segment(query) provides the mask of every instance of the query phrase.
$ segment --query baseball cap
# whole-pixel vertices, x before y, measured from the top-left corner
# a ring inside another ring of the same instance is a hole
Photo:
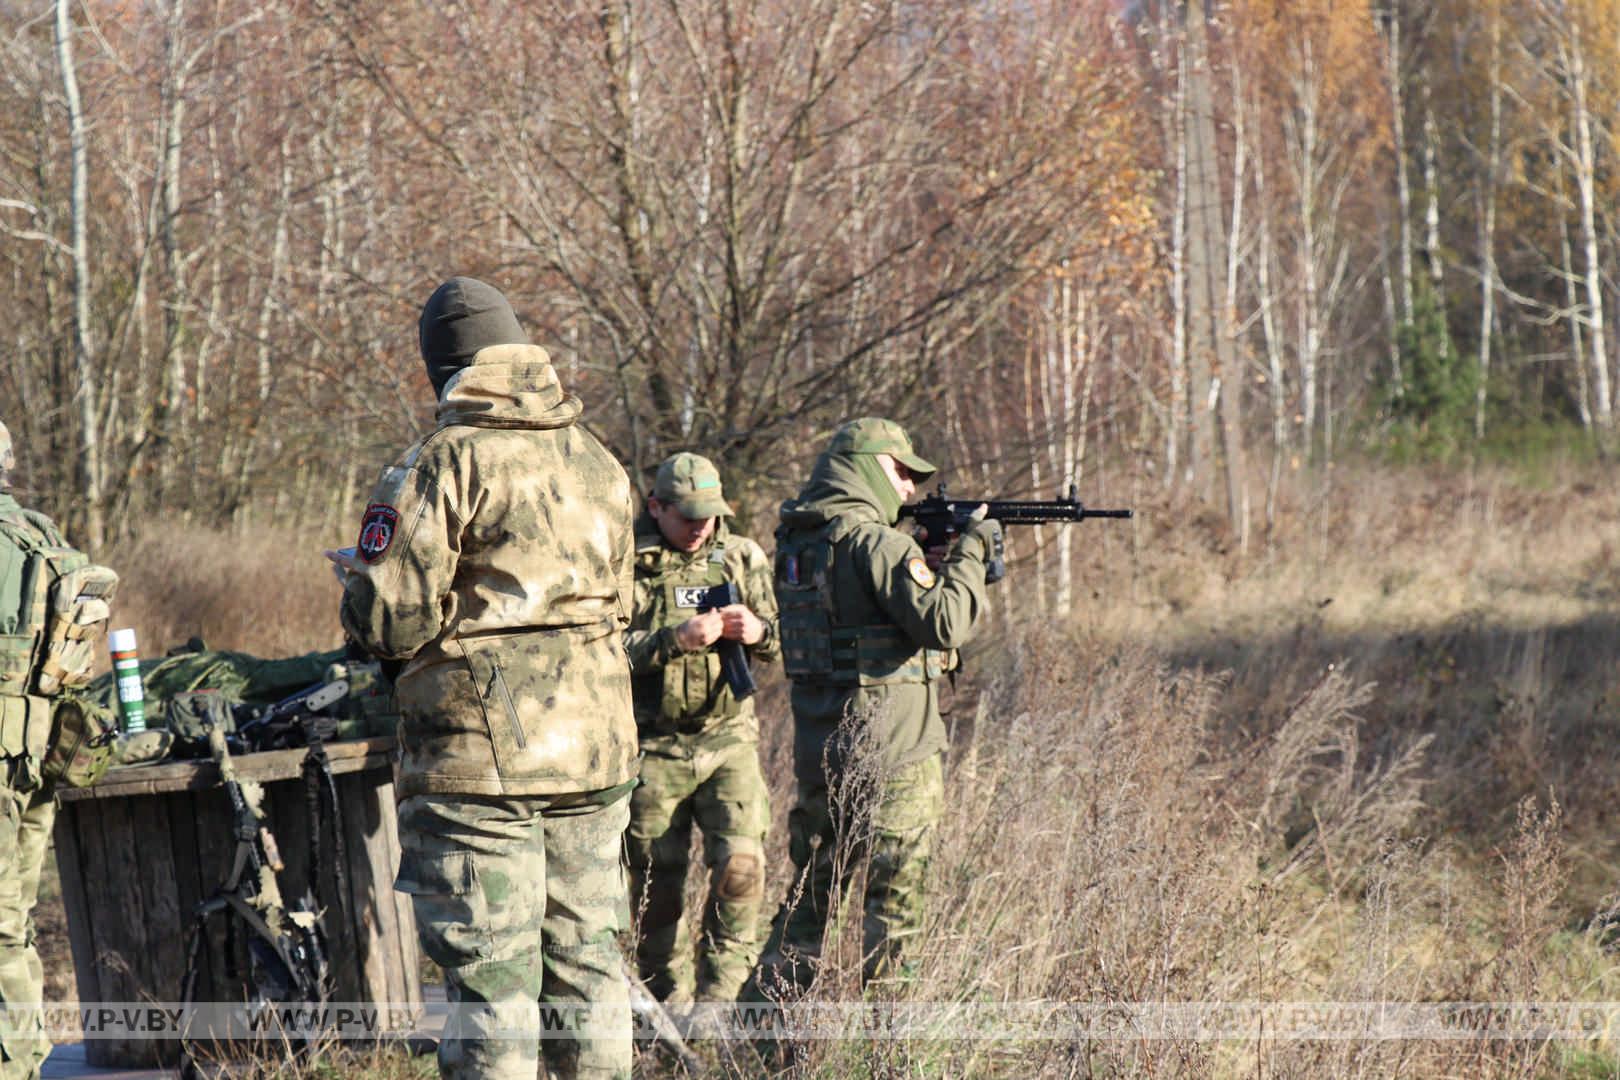
[[[915,453],[910,438],[902,427],[893,420],[869,417],[849,421],[837,430],[828,449],[831,453],[854,454],[888,454],[907,467],[919,481],[927,479],[937,471],[936,467]]]
[[[734,516],[734,511],[724,498],[718,469],[706,457],[689,452],[673,454],[659,465],[655,478],[653,494],[661,503],[674,506],[686,517],[694,520],[723,516]]]

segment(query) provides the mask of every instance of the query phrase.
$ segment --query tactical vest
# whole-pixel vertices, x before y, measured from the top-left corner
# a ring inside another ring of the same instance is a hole
[[[785,672],[790,679],[838,685],[863,686],[933,681],[946,671],[948,652],[919,647],[893,622],[847,625],[841,623],[835,583],[838,545],[856,527],[841,517],[816,530],[793,530],[784,525],[777,530],[774,575],[779,610],[781,646]]]
[[[0,514],[0,534],[21,552],[18,621],[12,633],[0,635],[0,756],[43,759],[51,744],[52,697],[88,685],[97,642],[110,616],[109,605],[119,578],[111,569],[90,563],[86,555],[67,545],[47,517],[21,509]]]
[[[662,670],[659,713],[661,731],[688,734],[700,731],[714,721],[740,714],[744,710],[722,678],[720,657],[713,647],[696,652],[679,654],[668,661]],[[707,558],[700,562],[678,561],[660,544],[658,551],[638,553],[636,573],[648,585],[650,609],[647,629],[654,632],[675,627],[698,614],[697,593],[706,588],[728,581],[725,540],[716,539]]]

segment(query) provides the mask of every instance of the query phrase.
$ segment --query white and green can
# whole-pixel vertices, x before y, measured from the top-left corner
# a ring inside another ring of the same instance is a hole
[[[146,731],[144,694],[139,665],[136,635],[134,628],[112,630],[108,636],[123,730],[128,733]]]

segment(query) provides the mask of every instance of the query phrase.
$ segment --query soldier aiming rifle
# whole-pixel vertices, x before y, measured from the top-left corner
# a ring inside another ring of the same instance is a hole
[[[951,497],[941,482],[935,492],[916,503],[900,506],[899,517],[913,519],[922,530],[930,549],[948,545],[978,521],[987,519],[999,522],[1002,526],[1078,522],[1090,519],[1129,519],[1134,515],[1132,509],[1090,509],[1079,501],[1077,487],[1072,481],[1065,496],[1050,500],[1020,501]],[[987,567],[989,580],[998,580],[1004,573],[1004,545],[998,533]]]

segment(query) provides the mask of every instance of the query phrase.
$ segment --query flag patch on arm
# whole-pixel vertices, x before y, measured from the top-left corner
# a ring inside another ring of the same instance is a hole
[[[913,557],[906,564],[907,571],[915,582],[924,589],[932,588],[937,580],[934,572],[921,557]]]
[[[396,533],[399,515],[396,509],[386,504],[374,503],[368,506],[363,517],[357,547],[358,554],[367,565],[377,562],[388,550]]]

